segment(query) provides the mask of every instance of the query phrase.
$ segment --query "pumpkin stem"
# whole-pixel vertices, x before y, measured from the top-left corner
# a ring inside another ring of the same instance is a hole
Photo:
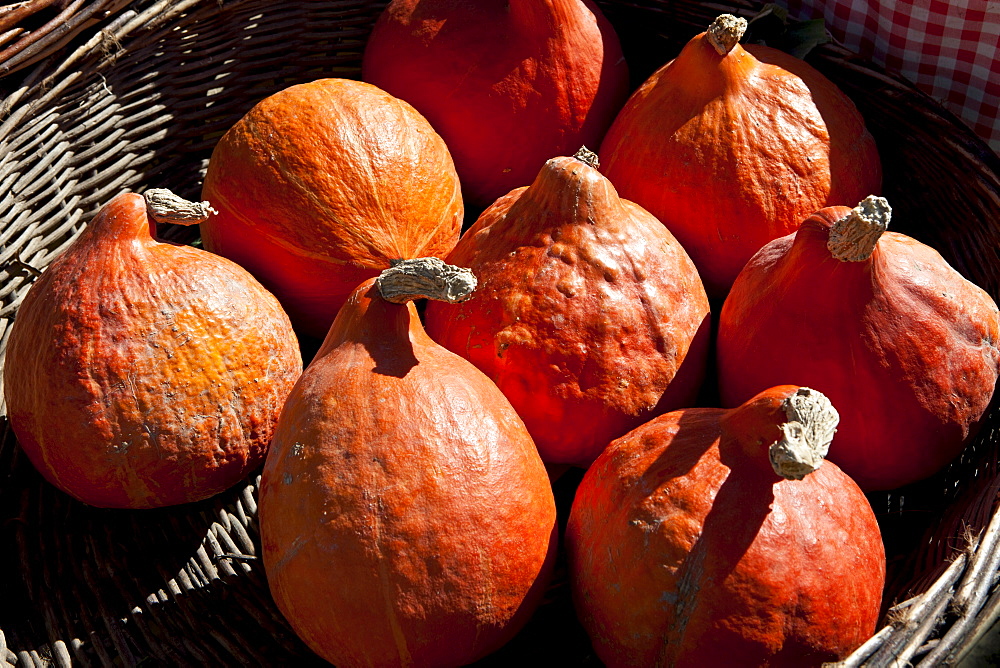
[[[857,262],[866,260],[871,256],[878,241],[887,228],[891,215],[891,208],[885,199],[872,195],[861,202],[847,215],[835,223],[830,230],[827,246],[833,257],[839,260]]]
[[[781,439],[770,446],[769,453],[771,463],[775,473],[786,479],[799,480],[819,467],[828,451],[839,421],[839,414],[825,395],[809,388],[802,387],[782,402],[782,407],[789,421],[780,425],[783,435]]]
[[[176,195],[168,189],[162,188],[153,188],[146,191],[143,195],[146,203],[148,215],[157,223],[178,224],[187,226],[201,223],[206,221],[210,215],[219,213],[207,201],[193,202],[184,199]]]
[[[574,154],[574,158],[582,162],[595,169],[599,169],[600,164],[598,154],[592,151],[585,146],[581,146],[581,148]]]
[[[743,36],[748,26],[746,19],[736,17],[730,14],[724,14],[717,17],[707,29],[706,34],[709,43],[713,46],[720,56],[725,56],[733,49]]]
[[[435,257],[422,258],[394,261],[391,267],[383,271],[376,279],[376,284],[384,300],[399,304],[421,298],[426,298],[453,303],[461,302],[470,298],[477,285],[477,280],[471,269],[449,265]]]

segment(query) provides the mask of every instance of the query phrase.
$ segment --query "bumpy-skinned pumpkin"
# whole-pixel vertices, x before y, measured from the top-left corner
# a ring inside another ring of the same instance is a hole
[[[961,452],[988,409],[1000,371],[1000,317],[993,298],[952,269],[937,251],[905,235],[886,230],[891,212],[884,198],[868,197],[857,208],[827,207],[808,217],[795,233],[769,243],[744,267],[721,311],[718,335],[719,386],[724,405],[735,406],[780,378],[819,389],[838,406],[844,418],[829,457],[867,490],[890,489],[930,476]]]
[[[449,262],[472,268],[481,282],[476,299],[456,305],[430,303],[426,315],[428,332],[439,343],[470,360],[498,385],[524,420],[545,462],[588,465],[610,441],[660,413],[693,403],[703,377],[709,339],[708,301],[695,267],[679,243],[659,221],[636,204],[619,198],[612,184],[593,167],[573,156],[549,159],[530,187],[516,189],[487,209],[450,254]]]
[[[612,443],[585,474],[574,500],[565,535],[575,607],[599,657],[609,666],[814,666],[846,657],[875,631],[885,577],[885,553],[874,514],[860,488],[834,464],[822,459],[836,428],[837,412],[821,393],[796,386],[780,386],[766,390],[735,409],[691,408],[662,415]]]
[[[856,202],[881,188],[881,168],[876,146],[855,106],[844,93],[809,64],[770,47],[738,44],[747,22],[724,14],[705,32],[693,38],[675,59],[657,71],[635,92],[611,126],[599,150],[604,172],[622,194],[655,214],[683,244],[698,267],[711,298],[723,298],[742,267],[764,243],[794,231],[805,217],[823,206]]]
[[[85,503],[103,507],[144,509],[205,499],[237,483],[263,461],[281,406],[303,367],[297,342],[288,318],[277,301],[252,276],[233,262],[199,249],[155,240],[155,221],[147,211],[147,198],[154,216],[196,224],[207,211],[157,190],[143,196],[126,192],[107,203],[73,244],[51,264],[25,295],[11,331],[4,370],[5,394],[12,428],[32,463],[52,484]]]
[[[308,334],[322,339],[343,301],[359,283],[389,266],[392,260],[446,255],[458,239],[464,212],[459,181],[448,149],[423,117],[408,104],[366,83],[341,79],[324,79],[289,87],[262,100],[222,137],[211,155],[202,195],[219,211],[201,227],[205,247],[244,266],[279,298],[296,326]]]
[[[582,145],[596,146],[628,95],[628,70],[616,35],[596,5],[587,0],[479,0],[470,3],[451,0],[393,0],[377,21],[366,47],[362,65],[362,78],[413,104],[441,134],[452,152],[468,203],[482,209],[514,188],[529,185],[546,160],[556,155],[570,155]]]
[[[496,387],[468,362],[433,342],[424,332],[411,298],[425,296],[455,300],[468,296],[470,271],[406,261],[358,287],[341,309],[323,345],[294,388],[282,412],[263,473],[259,507],[264,565],[274,599],[299,636],[316,652],[338,666],[423,666],[464,665],[500,647],[528,620],[546,586],[555,552],[555,504],[545,469],[522,422]]]

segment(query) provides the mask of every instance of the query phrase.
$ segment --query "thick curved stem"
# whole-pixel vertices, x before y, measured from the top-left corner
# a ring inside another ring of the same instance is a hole
[[[836,222],[830,230],[827,246],[832,256],[838,260],[856,262],[867,260],[872,254],[880,238],[887,228],[891,218],[891,208],[884,198],[871,195],[861,202],[846,216]]]
[[[731,52],[742,38],[748,26],[748,22],[744,19],[728,14],[724,14],[717,17],[707,29],[706,36],[709,42],[715,49],[719,55],[724,57]]]
[[[581,146],[581,148],[574,154],[574,158],[582,162],[595,169],[599,169],[600,164],[598,154],[592,151],[585,146]]]
[[[799,480],[819,467],[827,453],[839,422],[839,415],[827,397],[818,391],[803,387],[783,401],[782,407],[789,421],[779,425],[784,437],[770,446],[769,453],[772,467],[777,474],[786,479]]]
[[[207,201],[193,202],[181,198],[168,189],[162,188],[153,188],[144,192],[143,196],[145,200],[148,214],[155,222],[168,224],[191,225],[199,224],[206,221],[210,215],[218,213]]]
[[[449,265],[438,258],[430,257],[396,261],[376,278],[376,284],[383,298],[387,301],[400,304],[420,298],[426,298],[453,303],[461,302],[470,298],[477,285],[477,279],[470,269]]]

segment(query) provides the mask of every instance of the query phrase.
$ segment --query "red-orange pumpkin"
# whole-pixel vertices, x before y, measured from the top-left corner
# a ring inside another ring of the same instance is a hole
[[[287,88],[261,101],[224,135],[212,152],[202,194],[220,212],[201,226],[205,247],[246,267],[280,299],[295,325],[314,337],[323,337],[343,301],[359,283],[389,266],[391,260],[446,255],[458,239],[464,212],[460,187],[448,149],[426,120],[406,103],[369,84],[343,79],[324,79]]]
[[[413,104],[444,138],[452,152],[468,203],[481,209],[514,188],[529,185],[546,160],[555,155],[570,155],[582,145],[597,146],[628,94],[628,69],[614,30],[591,0],[479,0],[470,3],[451,0],[393,0],[377,21],[366,47],[362,64],[362,78]]]
[[[142,195],[120,194],[105,205],[78,238],[37,280],[24,298],[11,331],[4,370],[5,394],[12,428],[32,463],[52,484],[85,503],[103,507],[145,508],[178,504],[207,498],[237,483],[263,461],[280,408],[303,366],[290,322],[277,301],[252,276],[233,262],[196,248],[158,241]]]
[[[525,422],[545,462],[588,465],[610,441],[662,412],[693,404],[703,378],[710,334],[708,301],[694,265],[666,228],[645,210],[620,197],[599,171],[577,158],[556,157],[545,164],[530,187],[517,189],[486,210],[449,256],[449,263],[472,268],[481,282],[475,299],[456,305],[430,303],[426,313],[428,332],[439,343],[470,360],[497,384]]]
[[[771,387],[735,409],[691,408],[662,415],[612,443],[585,474],[574,500],[565,534],[575,606],[599,656],[609,666],[814,666],[846,657],[875,631],[885,577],[885,555],[876,519],[863,493],[847,475],[821,457],[835,430],[837,412],[819,392],[794,386]]]
[[[735,406],[780,379],[817,388],[836,404],[844,418],[829,457],[866,489],[891,489],[930,476],[960,453],[986,413],[1000,372],[1000,315],[992,298],[949,266],[937,251],[901,233],[884,232],[891,212],[882,198],[868,198],[855,208],[827,207],[808,217],[795,233],[769,243],[744,267],[721,311],[718,335],[719,386],[724,405]]]
[[[555,553],[555,504],[545,469],[522,422],[496,387],[471,364],[434,343],[423,330],[413,303],[391,303],[384,298],[390,279],[420,280],[403,262],[381,278],[381,290],[371,279],[360,286],[341,309],[322,347],[293,390],[283,410],[263,473],[259,509],[265,571],[276,603],[301,638],[320,655],[338,666],[462,666],[502,646],[529,618],[546,586]],[[433,269],[422,276],[426,284],[396,286],[406,300],[417,295],[441,298],[454,283]]]
[[[657,71],[633,94],[608,131],[599,151],[605,174],[623,196],[636,202],[658,217],[686,248],[700,271],[710,297],[723,298],[741,268],[764,243],[794,231],[805,217],[823,206],[855,202],[880,190],[881,170],[876,146],[855,106],[842,91],[807,63],[770,47],[737,44],[746,22],[724,14],[710,28],[692,39],[675,59]]]

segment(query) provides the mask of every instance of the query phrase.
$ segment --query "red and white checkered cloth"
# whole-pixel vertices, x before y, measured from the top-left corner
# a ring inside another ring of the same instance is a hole
[[[778,4],[788,9],[791,18],[800,20],[822,18],[835,39],[851,50],[891,70],[897,71],[954,113],[987,142],[995,152],[1000,153],[1000,0],[776,0]]]

